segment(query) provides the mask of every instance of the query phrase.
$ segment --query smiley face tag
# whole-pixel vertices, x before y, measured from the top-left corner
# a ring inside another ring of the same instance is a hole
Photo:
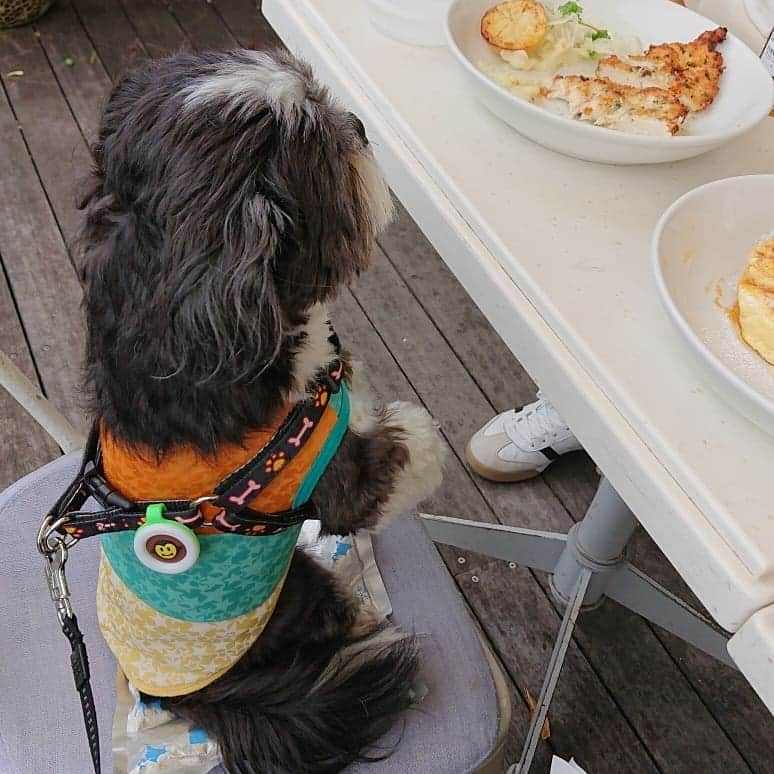
[[[163,574],[176,574],[183,573],[195,564],[198,558],[200,547],[197,535],[187,527],[163,516],[166,508],[163,504],[158,503],[147,506],[145,523],[136,530],[133,544],[135,553],[139,561],[148,568]]]

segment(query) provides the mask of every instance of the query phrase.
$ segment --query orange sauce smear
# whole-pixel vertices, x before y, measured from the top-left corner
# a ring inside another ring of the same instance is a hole
[[[743,336],[740,321],[740,312],[737,300],[730,306],[723,305],[722,298],[724,290],[724,281],[721,279],[716,282],[713,301],[716,306],[723,311],[736,333],[742,343],[749,347]]]

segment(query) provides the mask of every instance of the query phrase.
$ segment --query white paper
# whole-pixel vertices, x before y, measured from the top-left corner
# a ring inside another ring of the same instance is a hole
[[[551,765],[550,774],[587,774],[587,772],[578,765],[572,757],[568,762],[556,756],[553,756]]]

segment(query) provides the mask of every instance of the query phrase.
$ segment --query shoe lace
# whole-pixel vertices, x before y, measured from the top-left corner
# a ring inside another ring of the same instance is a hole
[[[567,427],[552,404],[538,392],[538,400],[517,412],[505,422],[504,427],[505,432],[512,441],[521,447],[527,446],[537,448],[547,445],[548,440],[560,433],[568,431]]]

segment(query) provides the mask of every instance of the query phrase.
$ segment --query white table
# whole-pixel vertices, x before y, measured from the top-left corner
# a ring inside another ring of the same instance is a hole
[[[569,159],[533,144],[496,119],[475,101],[448,50],[413,47],[386,38],[370,26],[364,0],[264,0],[264,13],[290,49],[312,63],[318,76],[363,120],[390,185],[507,345],[549,396],[617,492],[721,626],[740,635],[731,652],[755,688],[774,710],[774,669],[760,666],[774,656],[770,622],[745,630],[745,622],[774,603],[774,439],[740,416],[704,383],[660,305],[650,264],[649,243],[658,216],[674,199],[695,186],[721,177],[774,171],[774,119],[769,119],[748,135],[711,154],[689,161],[653,167],[611,167]]]

